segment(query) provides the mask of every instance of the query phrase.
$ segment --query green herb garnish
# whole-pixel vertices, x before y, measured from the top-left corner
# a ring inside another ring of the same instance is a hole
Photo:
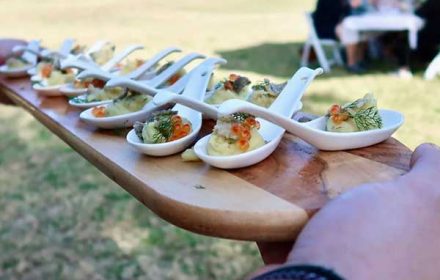
[[[382,127],[383,125],[381,117],[376,107],[371,107],[364,110],[361,110],[357,112],[352,116],[356,125],[360,131],[383,128]]]
[[[152,116],[148,122],[155,122],[155,126],[156,132],[152,137],[154,139],[152,139],[154,143],[162,143],[168,141],[168,139],[170,139],[173,134],[174,126],[172,120],[173,115],[177,115],[177,111],[168,110],[164,110],[164,111],[155,112]]]

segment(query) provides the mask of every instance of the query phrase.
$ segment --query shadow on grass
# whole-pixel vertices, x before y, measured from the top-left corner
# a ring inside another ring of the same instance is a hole
[[[249,71],[261,74],[274,76],[285,79],[290,78],[296,70],[300,67],[301,51],[304,42],[280,43],[274,43],[268,42],[259,45],[233,50],[219,50],[215,52],[227,60],[229,62],[221,68],[223,69]],[[366,75],[377,74],[386,74],[392,71],[396,70],[396,64],[391,61],[386,61],[382,60],[373,60],[369,63]],[[342,67],[338,66],[334,66],[331,72],[321,76],[320,79],[349,76],[354,74],[349,73]],[[309,67],[314,68],[320,67],[317,61],[310,63]],[[424,69],[416,68],[416,74]]]
[[[306,107],[309,103],[309,107],[312,106],[316,107],[317,106],[329,106],[329,104],[344,104],[349,102],[350,100],[337,95],[335,92],[331,91],[327,92],[320,92],[320,94],[308,94],[303,97],[303,102]],[[310,107],[311,111],[313,111],[313,107]]]

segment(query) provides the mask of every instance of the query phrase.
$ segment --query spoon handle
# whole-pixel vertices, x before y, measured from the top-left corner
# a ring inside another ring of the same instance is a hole
[[[218,108],[218,112],[219,116],[228,115],[238,112],[245,112],[256,116],[271,122],[285,129],[289,132],[298,136],[303,139],[307,141],[313,140],[317,133],[311,128],[304,124],[302,124],[278,113],[270,110],[242,100],[227,100]]]
[[[90,58],[90,55],[95,52],[101,50],[105,45],[106,44],[110,42],[103,40],[99,40],[101,41],[97,41],[86,51],[85,55]]]
[[[134,45],[128,47],[121,52],[117,54],[111,59],[107,62],[101,67],[104,71],[108,71],[110,70],[126,57],[133,52],[144,48],[142,45]]]
[[[226,60],[222,58],[208,58],[183,76],[175,83],[171,86],[167,88],[167,90],[175,93],[179,93],[183,91],[187,84],[192,74],[198,71],[200,71],[200,69],[210,69],[210,68],[214,69],[215,65],[220,64],[220,65],[225,64],[226,64]],[[207,87],[206,85],[205,90]],[[209,78],[208,81],[209,83]]]
[[[37,62],[38,57],[39,53],[40,45],[40,41],[36,40],[31,40],[33,41],[30,41],[23,53],[22,58],[33,65],[35,65]]]
[[[192,61],[199,58],[205,58],[205,56],[197,53],[192,53],[187,55],[178,61],[174,63],[168,68],[164,71],[151,80],[148,83],[154,87],[157,87],[161,85],[175,74],[184,67]]]
[[[78,58],[74,58],[70,59],[66,59],[61,61],[61,69],[72,68],[76,68],[81,70],[90,69],[98,68],[92,63],[87,61],[76,59]]]
[[[170,103],[177,103],[188,107],[205,114],[211,118],[216,119],[218,114],[217,109],[213,106],[207,104],[198,100],[193,99],[186,96],[177,94],[167,91],[162,91],[154,97],[153,102],[155,105],[160,106]]]
[[[62,57],[67,57],[72,49],[74,45],[75,41],[75,40],[71,38],[67,38],[69,39],[64,40],[58,52]]]
[[[106,83],[105,88],[120,87],[128,88],[138,92],[144,93],[153,96],[155,96],[159,90],[152,86],[148,84],[122,77],[116,77],[111,79]]]
[[[164,49],[152,57],[135,70],[130,73],[128,73],[125,77],[133,79],[137,79],[141,76],[152,67],[158,63],[161,60],[172,53],[176,52],[180,52],[182,51],[178,48],[174,47],[171,47]]]
[[[77,79],[81,80],[89,78],[94,78],[99,79],[105,81],[107,81],[116,76],[111,74],[111,73],[104,71],[98,68],[95,68],[91,69],[87,69],[83,71],[76,76]]]
[[[209,65],[211,66],[206,66],[202,68],[198,68],[192,72],[188,82],[182,95],[183,96],[190,98],[194,100],[202,101],[206,92],[211,74],[214,70],[215,65]]]
[[[300,68],[288,82],[284,89],[282,91],[269,108],[270,111],[275,112],[280,115],[286,116],[290,118],[294,112],[297,104],[300,101],[306,90],[315,77],[323,73],[322,67],[315,70],[305,67]]]

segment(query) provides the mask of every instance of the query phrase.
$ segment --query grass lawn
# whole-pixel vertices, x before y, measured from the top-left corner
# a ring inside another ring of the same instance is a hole
[[[78,155],[21,109],[0,105],[0,246],[0,279],[239,279],[262,264],[255,244],[204,237],[181,230],[161,220]],[[102,1],[94,0],[60,1],[50,0],[32,1],[2,1],[0,33],[3,37],[42,38],[44,45],[55,47],[67,36],[75,38],[81,43],[89,44],[98,39],[107,39],[122,47],[132,43],[143,43],[147,48],[141,55],[146,56],[166,46],[175,45],[187,51],[196,51],[210,55],[221,55],[231,62],[218,72],[225,74],[232,71],[246,74],[255,81],[266,76],[281,82],[291,76],[298,67],[298,49],[306,36],[306,27],[302,12],[312,9],[315,1],[285,0],[204,1],[200,0],[174,1],[152,0]],[[306,111],[321,114],[334,102],[341,103],[352,100],[371,90],[378,98],[380,107],[398,109],[406,115],[406,123],[395,136],[412,149],[426,140],[440,145],[440,102],[440,80],[424,82],[419,72],[412,81],[403,81],[389,76],[386,72],[392,69],[392,64],[381,65],[382,72],[374,71],[362,76],[349,76],[341,68],[318,79],[311,87],[304,100]]]

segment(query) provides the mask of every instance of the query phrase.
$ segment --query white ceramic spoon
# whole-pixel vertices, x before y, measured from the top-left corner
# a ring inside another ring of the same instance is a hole
[[[69,56],[61,61],[61,69],[72,68],[76,68],[80,70],[88,69],[90,67],[100,67],[95,63],[94,63],[90,53],[92,53],[96,52],[103,48],[107,43],[110,43],[107,41],[101,40],[96,42],[90,47],[90,48],[86,50],[84,54],[79,54],[75,56]]]
[[[136,80],[141,79],[145,76],[146,73],[156,65],[163,59],[169,55],[176,52],[181,52],[181,49],[174,47],[170,47],[165,49],[164,49],[159,52],[152,57],[138,68],[132,72],[123,76],[125,77]]]
[[[74,99],[70,99],[68,102],[71,106],[82,109],[87,109],[112,103],[113,100],[107,100],[90,102],[86,102],[87,93],[82,95],[76,96],[79,100],[85,100],[82,102],[75,102],[75,100]]]
[[[40,47],[40,41],[36,40],[33,40],[29,42],[30,43],[26,46],[26,50],[23,53],[21,57],[22,58],[29,64],[25,66],[15,69],[9,69],[7,65],[4,65],[0,66],[0,75],[11,78],[17,78],[27,76],[27,71],[30,69],[34,68],[37,62],[38,57],[37,56],[34,52],[38,52],[38,51]]]
[[[43,59],[57,58],[58,59],[65,59],[69,56],[72,49],[74,45],[75,41],[74,39],[68,39],[64,40],[59,49],[55,51],[47,49],[44,49],[39,52],[33,52],[39,57]],[[39,82],[43,80],[43,77],[38,73],[37,72],[37,67],[34,67],[30,69],[26,72],[32,77],[30,78],[32,82]]]
[[[62,44],[59,50],[60,51],[52,51],[48,49],[44,49],[38,50],[37,51],[28,49],[27,46],[18,46],[14,47],[12,51],[15,53],[19,53],[28,50],[33,53],[40,57],[50,56],[53,54],[60,54],[65,57],[67,57],[70,53],[73,47],[73,45],[75,41],[74,39],[66,39]],[[109,41],[98,41],[91,46],[86,52],[86,55],[90,55],[90,53],[97,51],[103,47]]]
[[[333,151],[355,149],[370,146],[384,141],[390,137],[404,122],[404,116],[399,112],[391,110],[378,110],[383,120],[383,128],[367,131],[343,133],[326,131],[327,117],[323,116],[306,123],[301,123],[281,115],[276,112],[245,102],[226,102],[219,107],[219,113],[227,115],[236,112],[246,112],[265,119],[284,128],[289,132],[301,138],[321,150]]]
[[[128,133],[126,138],[129,144],[142,153],[152,156],[168,156],[182,151],[194,142],[202,126],[202,115],[200,112],[178,104],[173,107],[172,111],[177,111],[179,115],[190,122],[192,130],[189,135],[177,140],[165,143],[149,144],[142,142],[136,134],[135,130],[133,129]],[[211,69],[203,71],[200,70],[192,73],[182,95],[188,98],[202,101],[208,85],[211,74],[215,67],[211,67]],[[160,92],[156,97],[162,94]]]
[[[55,96],[62,96],[61,89],[64,88],[70,84],[64,83],[65,84],[47,85],[47,81],[45,79],[37,80],[30,80],[38,82],[32,85],[32,87],[36,92],[42,96],[48,96],[46,97]],[[71,96],[76,96],[73,94],[71,94]]]
[[[30,49],[26,46],[19,46],[13,49],[13,52],[17,52],[28,51],[36,55],[40,58],[49,58],[53,57],[66,58],[70,53],[74,45],[75,40],[73,39],[67,39],[62,42],[62,43],[59,49],[60,50],[40,49],[36,50],[32,49]]]
[[[153,112],[161,108],[155,106],[150,100],[140,111],[133,112],[126,114],[108,117],[95,117],[92,113],[93,108],[90,108],[84,111],[80,114],[80,119],[87,123],[99,128],[106,129],[110,129],[125,128],[132,127],[136,121],[145,121],[149,116]],[[100,106],[107,107],[112,104],[108,103]]]
[[[105,40],[100,40],[98,41],[97,41],[90,47],[85,51],[85,55],[90,59],[91,59],[91,54],[100,50],[107,44],[110,43],[109,41]]]
[[[130,46],[110,59],[107,63],[102,66],[97,65],[90,56],[91,53],[98,51],[106,45],[107,41],[99,41],[92,46],[85,54],[81,54],[77,56],[70,56],[65,59],[61,61],[61,69],[71,68],[75,68],[80,70],[91,69],[101,69],[106,71],[110,71],[113,67],[130,54],[135,51],[144,48],[140,45]]]
[[[60,94],[61,94],[68,97],[75,97],[87,94],[88,90],[87,88],[75,88],[73,83],[69,83],[62,86],[59,90]]]
[[[77,69],[81,71],[86,69],[90,69],[95,68],[99,69],[99,66],[92,61],[86,56],[81,54],[82,55],[75,56],[71,56],[65,59],[60,62],[61,69],[73,68]]]
[[[152,95],[156,93],[158,90],[149,85],[145,85],[145,87],[142,87],[143,84],[135,83],[131,83],[132,79],[129,77],[134,77],[134,75],[126,75],[119,77],[113,75],[111,76],[117,78],[112,78],[112,83],[105,85],[108,87],[115,87],[119,86],[124,87],[123,85],[128,85],[125,87],[141,92],[146,92]],[[79,103],[74,100],[69,100],[69,104],[76,107],[84,109],[90,108],[103,105],[108,104],[112,102],[112,100],[107,100],[91,102],[81,102]],[[201,58],[202,56],[198,54],[189,54],[180,60],[178,65],[174,66],[172,71],[176,72],[178,71],[187,64],[194,59]],[[173,92],[180,93],[184,88],[188,79],[187,74],[174,84],[166,89]],[[89,74],[83,76],[79,75],[77,76],[83,78],[90,77],[94,77],[106,80],[109,75],[107,71],[105,73],[101,70],[93,69],[95,70],[86,70]],[[159,53],[154,59],[156,61],[168,53],[176,50],[169,49],[164,52]],[[167,77],[168,76],[164,76],[160,79],[156,80],[156,84],[161,84],[166,81]],[[79,99],[86,100],[87,96],[85,95],[78,96]],[[136,78],[142,76],[141,70],[136,74]]]
[[[126,87],[133,90],[145,93],[152,95],[155,95],[160,89],[157,88],[165,82],[176,73],[192,60],[196,58],[200,58],[205,57],[197,54],[196,54],[190,54],[175,63],[174,64],[151,80],[141,81],[135,81],[131,79],[124,77],[120,77],[114,78],[110,80],[106,83],[106,87]],[[219,58],[208,58],[201,63],[195,67],[188,73],[187,73],[182,77],[174,84],[169,87],[168,90],[176,93],[180,93],[184,88],[191,74],[199,69],[209,68],[210,67],[217,64],[225,64],[226,60]]]
[[[52,97],[53,96],[62,96],[62,94],[60,92],[60,88],[64,86],[66,84],[47,86],[40,84],[45,82],[43,80],[42,82],[33,84],[32,87],[36,92],[42,96]]]
[[[131,127],[135,121],[143,121],[154,111],[161,108],[161,106],[156,106],[153,102],[149,101],[142,110],[135,112],[117,116],[96,118],[92,113],[93,108],[90,108],[84,111],[79,115],[81,119],[88,123],[101,128],[110,129],[126,127]],[[117,78],[109,81],[107,84],[112,81],[116,81],[114,85],[112,83],[111,87],[119,87],[128,88],[133,90],[139,92],[153,96],[164,89],[158,89],[150,85],[148,85],[139,81],[123,78]],[[168,91],[181,92],[184,88],[189,79],[188,77],[194,72],[212,67],[217,64],[223,64],[227,62],[223,59],[217,58],[209,58],[193,69],[186,75],[180,79],[173,85],[166,89]],[[165,75],[162,79],[168,79]],[[109,106],[108,103],[101,106]]]
[[[167,56],[174,52],[180,52],[180,49],[172,47],[163,50],[158,53],[152,57],[135,70],[125,75],[120,76],[122,77],[136,80],[140,78],[161,60]],[[82,80],[82,79],[93,78],[99,79],[105,81],[118,77],[119,76],[114,73],[100,69],[94,68],[85,70],[78,74],[76,78]]]
[[[69,56],[74,44],[75,40],[73,39],[67,39],[63,41],[63,42],[59,50],[55,51],[47,49],[42,49],[34,50],[36,49],[31,49],[27,46],[19,46],[13,49],[14,52],[18,52],[27,51],[35,55],[39,58],[45,59],[50,58],[54,58],[65,59]],[[36,67],[33,67],[27,70],[27,74],[31,76],[31,81],[35,82],[42,81],[42,76],[38,75]]]
[[[122,51],[113,56],[112,58],[103,65],[100,68],[105,71],[109,71],[112,69],[125,58],[134,52],[138,50],[140,50],[144,48],[142,45],[133,45],[126,48]]]
[[[51,96],[58,96],[64,94],[60,90],[62,89],[67,90],[67,95],[74,96],[84,93],[84,91],[79,92],[70,88],[67,88],[67,84],[56,85],[50,86],[46,86],[39,84],[34,84],[33,89],[37,91],[40,95]],[[97,69],[101,69],[104,71],[108,71],[130,54],[137,50],[143,49],[143,45],[133,45],[135,46],[130,46],[125,49],[121,52],[117,54],[105,64],[101,68],[90,66],[93,70],[95,68]],[[66,68],[65,65],[62,65],[62,69]],[[83,66],[86,67],[88,66]]]
[[[52,57],[67,58],[71,52],[74,46],[75,40],[70,38],[69,39],[65,39],[62,43],[59,49],[60,50],[54,51],[47,49],[45,49],[40,52],[40,56],[44,58],[48,57]]]
[[[284,134],[285,130],[280,127],[262,119],[258,119],[260,126],[259,132],[265,141],[267,143],[254,150],[237,155],[227,156],[213,156],[208,154],[207,149],[208,143],[211,135],[208,135],[199,140],[194,146],[194,150],[198,157],[212,166],[224,169],[233,169],[246,167],[257,163],[268,157],[278,146]],[[286,86],[269,108],[269,110],[277,112],[282,115],[291,118],[294,114],[300,100],[308,87],[315,77],[323,72],[322,69],[313,70],[308,68],[303,67],[297,71],[293,77],[288,82]],[[229,101],[234,103],[234,100]]]
[[[172,65],[156,76],[153,79],[145,81],[145,83],[154,87],[159,87],[161,86],[173,76],[186,66],[188,64],[192,61],[196,59],[204,59],[206,56],[196,53],[191,53],[186,56],[175,62]]]

